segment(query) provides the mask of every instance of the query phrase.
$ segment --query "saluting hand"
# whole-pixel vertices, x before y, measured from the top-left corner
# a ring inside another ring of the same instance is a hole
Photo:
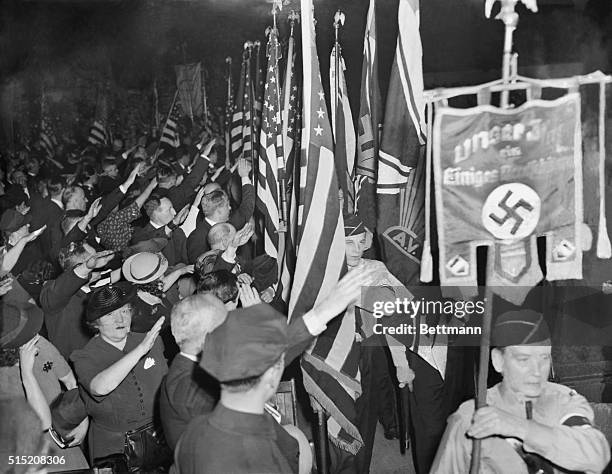
[[[186,219],[188,215],[190,207],[189,203],[188,205],[184,206],[174,218],[173,223],[178,226],[182,225]]]
[[[165,317],[161,316],[156,322],[151,329],[147,333],[143,341],[139,344],[138,348],[142,351],[143,355],[148,353],[152,348],[158,336],[163,324]]]
[[[323,313],[334,316],[339,314],[346,309],[346,307],[357,302],[361,295],[362,288],[373,283],[374,270],[353,269],[343,276],[319,305],[314,309],[319,313]]]
[[[92,270],[98,268],[102,268],[108,264],[113,258],[115,253],[113,250],[106,250],[104,251],[98,252],[91,256],[85,263],[85,265],[88,270]]]
[[[45,230],[47,226],[46,224],[44,225],[38,229],[25,235],[21,240],[22,240],[26,243],[28,243],[34,240],[43,233],[44,229]]]
[[[256,290],[249,285],[244,284],[239,282],[238,285],[239,294],[239,298],[243,308],[255,305],[262,302]]]
[[[19,351],[20,357],[20,366],[22,373],[31,373],[33,369],[35,358],[39,354],[39,349],[36,345],[39,337],[37,336],[26,343],[20,347]]]

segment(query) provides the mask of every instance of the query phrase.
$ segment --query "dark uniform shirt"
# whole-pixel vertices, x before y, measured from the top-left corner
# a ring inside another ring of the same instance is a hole
[[[195,418],[188,426],[175,451],[175,463],[171,471],[177,474],[216,473],[250,473],[281,474],[298,473],[299,450],[297,441],[292,437],[266,412],[260,415],[232,410],[219,403],[212,413]]]
[[[179,354],[174,359],[160,390],[160,414],[165,436],[170,447],[174,449],[180,437],[185,430],[189,422],[197,416],[209,413],[213,410],[219,397],[219,383],[199,367],[198,363],[187,358],[183,354]]]
[[[118,361],[142,342],[146,334],[129,333],[125,347],[121,350],[103,340],[99,335],[95,337],[81,350],[74,351],[71,357],[84,401],[91,420],[89,435],[90,451],[92,459],[123,452],[124,444],[124,433],[139,428],[152,421],[156,396],[162,380],[168,369],[163,353],[163,345],[159,337],[147,355],[141,359],[125,378],[112,392],[105,396],[96,396],[91,393],[91,383],[95,376]]]

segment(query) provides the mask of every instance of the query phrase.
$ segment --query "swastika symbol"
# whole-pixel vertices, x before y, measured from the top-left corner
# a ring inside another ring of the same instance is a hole
[[[508,204],[508,199],[512,196],[513,192],[509,190],[504,197],[501,202],[497,203],[499,208],[505,211],[505,214],[502,218],[492,213],[489,216],[493,221],[498,223],[501,226],[510,219],[514,219],[515,223],[510,232],[514,236],[525,219],[516,211],[522,207],[529,211],[533,211],[533,206],[523,199],[519,199],[511,208]]]
[[[541,204],[538,194],[530,187],[521,183],[508,183],[495,188],[486,199],[482,209],[481,217],[484,228],[497,239],[507,241],[515,241],[523,239],[533,233],[539,220]]]

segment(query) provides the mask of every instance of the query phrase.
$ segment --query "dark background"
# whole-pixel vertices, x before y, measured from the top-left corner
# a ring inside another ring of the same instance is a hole
[[[43,84],[46,90],[71,89],[77,76],[95,82],[102,77],[111,78],[114,87],[135,90],[151,90],[153,77],[157,77],[164,98],[173,93],[173,64],[202,60],[209,79],[208,92],[213,103],[220,105],[224,102],[225,56],[233,56],[234,81],[238,75],[242,45],[247,40],[264,40],[264,30],[272,21],[270,13],[271,5],[263,0],[208,0],[188,1],[166,0],[86,1],[24,1],[6,0],[1,2],[0,31],[0,85],[5,86],[9,80],[19,81],[26,97],[39,95]],[[539,0],[540,13],[532,14],[519,4],[520,22],[515,37],[515,49],[519,54],[519,70],[530,75],[544,77],[568,75],[600,69],[609,71],[611,17],[612,3],[608,0]],[[426,88],[482,82],[499,76],[503,38],[503,23],[484,18],[484,0],[421,0],[421,32],[424,52],[423,61]],[[346,13],[346,24],[341,34],[347,68],[347,81],[353,109],[358,108],[363,39],[368,0],[315,0],[315,16],[317,20],[317,41],[324,83],[327,82],[329,58],[333,40],[332,16],[338,7]],[[381,84],[384,97],[397,34],[397,0],[377,0],[377,15]],[[299,10],[299,0],[291,0],[279,15],[280,35],[287,36],[287,15],[291,9]]]

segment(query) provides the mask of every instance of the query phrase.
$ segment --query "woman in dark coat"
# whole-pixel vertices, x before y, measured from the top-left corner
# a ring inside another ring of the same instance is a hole
[[[132,333],[130,327],[133,310],[129,301],[134,297],[134,289],[130,284],[122,282],[115,285],[104,287],[93,292],[88,303],[86,321],[98,332],[83,349],[74,351],[71,357],[84,401],[91,419],[89,437],[90,453],[92,460],[124,452],[125,436],[128,431],[144,428],[152,423],[157,392],[168,369],[163,353],[163,345],[158,335],[164,319],[160,318],[146,334]]]

